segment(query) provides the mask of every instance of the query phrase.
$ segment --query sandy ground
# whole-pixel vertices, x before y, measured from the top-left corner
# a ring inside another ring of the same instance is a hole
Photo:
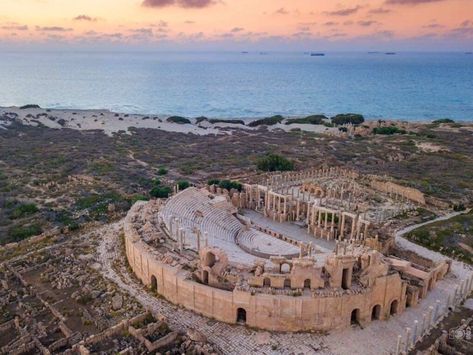
[[[241,124],[223,123],[217,123],[213,124],[207,121],[196,124],[195,119],[190,119],[193,124],[179,124],[167,122],[165,116],[147,115],[117,113],[106,110],[61,110],[51,109],[51,110],[32,108],[33,109],[21,109],[17,107],[0,107],[0,117],[9,113],[13,113],[17,115],[16,121],[26,125],[36,126],[43,125],[50,128],[57,129],[94,130],[101,130],[109,136],[120,131],[130,133],[130,128],[140,128],[159,129],[164,131],[196,134],[201,135],[231,134],[233,129],[242,129],[248,131],[254,131],[261,127],[249,127]],[[328,133],[338,135],[339,133],[338,128],[332,128],[321,125],[297,124],[286,125],[284,124],[279,124],[267,127],[270,130],[280,129],[286,131],[297,129],[317,133]],[[0,129],[7,129],[11,122],[0,118]]]

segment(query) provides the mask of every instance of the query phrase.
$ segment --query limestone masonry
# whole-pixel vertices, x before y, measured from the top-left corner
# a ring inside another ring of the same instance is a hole
[[[146,285],[169,301],[211,318],[228,323],[238,323],[262,329],[282,331],[325,331],[392,317],[410,307],[415,307],[450,269],[450,263],[444,260],[436,262],[396,246],[388,222],[395,216],[414,209],[426,203],[422,193],[414,189],[400,186],[385,178],[361,175],[356,172],[339,168],[331,168],[269,175],[242,185],[242,189],[224,190],[214,185],[202,188],[192,187],[175,193],[170,199],[136,203],[126,217],[124,227],[126,251],[129,264],[138,278]]]

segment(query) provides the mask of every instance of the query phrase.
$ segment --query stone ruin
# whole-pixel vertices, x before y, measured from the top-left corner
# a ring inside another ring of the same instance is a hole
[[[449,270],[450,263],[426,260],[398,249],[394,242],[394,235],[383,227],[392,217],[425,203],[419,192],[392,183],[380,184],[381,178],[361,175],[353,171],[339,168],[329,168],[270,175],[253,183],[245,183],[240,190],[227,191],[215,186],[200,188],[192,187],[174,194],[170,199],[136,203],[125,219],[125,247],[130,267],[143,283],[170,301],[204,315],[229,323],[243,323],[258,328],[283,331],[330,330],[392,317],[410,307],[415,307]]]

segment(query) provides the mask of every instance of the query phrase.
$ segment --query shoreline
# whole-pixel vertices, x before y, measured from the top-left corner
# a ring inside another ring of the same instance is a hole
[[[186,115],[178,113],[173,114],[165,113],[158,113],[118,110],[103,108],[81,108],[59,107],[44,107],[34,104],[30,105],[39,106],[39,109],[47,111],[78,112],[87,112],[116,114],[134,116],[156,116],[165,119],[169,117],[176,116],[184,117],[192,120],[201,117],[205,117],[209,119],[228,120],[242,120],[247,124],[253,121],[262,119],[268,117],[280,115],[287,119],[303,118],[313,115],[324,115],[329,118],[333,117],[339,114],[360,114],[364,116],[365,120],[370,122],[375,121],[406,122],[408,123],[419,124],[431,123],[436,120],[448,118],[454,120],[455,122],[467,124],[469,123],[473,123],[473,117],[469,118],[456,118],[446,117],[424,118],[416,118],[416,119],[392,117],[373,117],[367,116],[361,113],[353,112],[340,112],[335,114],[317,113],[286,114],[276,112],[255,116],[224,116]],[[5,106],[0,105],[0,112],[10,109],[15,110],[20,110],[24,106],[29,106],[30,104],[25,104],[27,105],[19,106],[15,105]]]
[[[260,123],[256,125],[250,125],[256,121],[270,118],[251,117],[226,119],[222,118],[192,117],[161,115],[134,114],[116,112],[105,109],[55,109],[41,108],[37,105],[27,105],[23,107],[12,106],[8,107],[0,107],[0,129],[5,130],[14,122],[24,125],[57,129],[71,129],[83,131],[102,130],[106,135],[111,136],[115,133],[124,133],[131,134],[130,129],[156,129],[164,131],[188,134],[207,135],[231,134],[236,130],[243,131],[250,134],[264,128],[269,131],[280,130],[287,132],[303,131],[318,134],[324,134],[336,137],[352,136],[356,134],[369,135],[377,125],[379,121],[385,122],[385,126],[395,125],[407,131],[432,123],[433,120],[425,121],[409,121],[398,119],[373,119],[365,118],[365,121],[357,126],[343,124],[335,125],[331,123],[331,118],[323,119],[317,123],[301,122],[289,122],[290,120],[304,118],[308,116],[272,116],[278,118],[276,123]],[[473,122],[467,121],[460,123],[473,129]]]

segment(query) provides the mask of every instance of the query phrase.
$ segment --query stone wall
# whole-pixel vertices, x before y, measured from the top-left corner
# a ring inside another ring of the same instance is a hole
[[[398,304],[394,312],[401,312],[405,309],[406,286],[397,273],[378,278],[372,287],[356,292],[352,290],[335,290],[327,295],[304,294],[300,296],[275,295],[263,293],[252,293],[238,290],[228,291],[218,289],[192,281],[188,272],[159,262],[155,256],[152,248],[142,241],[131,226],[125,225],[126,254],[130,265],[138,278],[149,287],[155,282],[157,292],[171,302],[182,306],[210,318],[232,324],[237,323],[238,314],[241,320],[245,319],[247,325],[263,329],[281,331],[305,331],[310,330],[325,331],[349,326],[352,318],[352,312],[355,311],[357,321],[362,324],[372,320],[373,307],[380,305],[379,319],[385,319],[390,317],[392,301]]]

